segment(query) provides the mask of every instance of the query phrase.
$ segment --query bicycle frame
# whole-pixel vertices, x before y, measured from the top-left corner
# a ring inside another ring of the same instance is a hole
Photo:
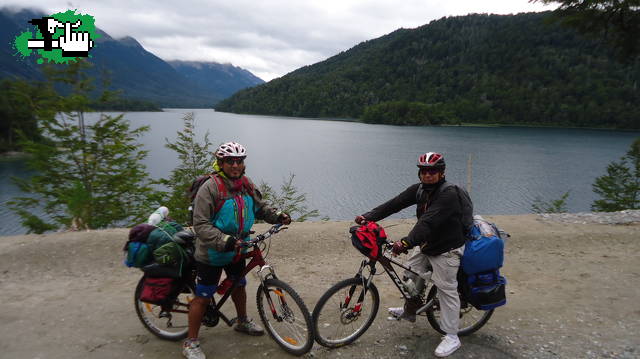
[[[377,260],[365,259],[362,261],[359,269],[356,275],[357,278],[362,278],[364,290],[360,295],[358,299],[358,303],[361,303],[370,285],[377,270],[375,265],[379,262],[387,274],[406,300],[410,299],[412,296],[407,290],[403,284],[403,282],[393,266],[393,264],[417,276],[421,276],[419,274],[392,258],[384,255],[384,252]],[[420,307],[417,312],[419,313],[425,310],[431,305],[431,301]],[[369,275],[367,278],[363,272],[367,266],[369,267]],[[350,293],[351,296],[354,293]]]
[[[271,311],[275,319],[278,320],[276,309],[264,285],[265,280],[269,278],[277,279],[275,272],[271,266],[267,264],[257,243],[252,244],[252,250],[245,253],[240,253],[237,260],[244,260],[247,258],[252,258],[240,275],[232,282],[231,286],[227,288],[221,299],[217,303],[212,297],[210,304],[212,309],[228,326],[232,326],[234,322],[226,317],[220,310],[229,297],[239,285],[241,278],[245,277],[254,267],[259,267],[258,274]],[[262,274],[264,270],[266,273]]]

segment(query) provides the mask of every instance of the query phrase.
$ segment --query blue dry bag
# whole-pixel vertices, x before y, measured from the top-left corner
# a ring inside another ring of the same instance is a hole
[[[469,239],[466,243],[461,265],[466,274],[475,274],[499,269],[503,266],[504,254],[504,242],[500,236],[499,230],[492,224],[484,220],[479,216],[474,216],[474,222]]]

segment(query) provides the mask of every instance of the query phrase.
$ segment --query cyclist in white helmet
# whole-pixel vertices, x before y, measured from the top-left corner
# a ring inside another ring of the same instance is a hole
[[[412,205],[417,205],[416,212],[418,220],[408,236],[394,243],[392,251],[394,255],[407,252],[409,248],[416,247],[407,262],[407,266],[419,273],[424,272],[429,262],[433,268],[432,280],[437,287],[442,316],[440,326],[446,333],[434,354],[439,357],[449,356],[461,346],[458,336],[460,304],[457,288],[457,274],[465,243],[464,230],[461,220],[462,210],[455,187],[445,185],[445,162],[442,153],[429,152],[419,156],[417,163],[420,182],[409,187],[397,196],[366,213],[355,218],[355,222],[359,224],[365,221],[377,221]],[[404,307],[389,308],[389,312],[397,318],[414,322],[419,300],[407,300]],[[405,280],[412,279],[419,293],[424,290],[424,279],[405,272]]]
[[[206,359],[198,340],[199,329],[208,303],[216,291],[223,269],[229,278],[236,279],[245,268],[245,260],[232,262],[241,242],[249,239],[248,234],[256,218],[271,223],[291,224],[290,215],[268,207],[250,179],[244,175],[245,167],[246,149],[237,142],[228,142],[220,145],[215,153],[214,174],[198,189],[194,202],[193,221],[194,229],[197,235],[195,256],[197,275],[195,299],[190,303],[188,336],[183,346],[183,355],[189,359]],[[246,306],[246,279],[242,277],[239,287],[231,294],[237,313],[237,321],[233,328],[237,331],[251,335],[263,335],[264,331],[260,326],[247,317]]]

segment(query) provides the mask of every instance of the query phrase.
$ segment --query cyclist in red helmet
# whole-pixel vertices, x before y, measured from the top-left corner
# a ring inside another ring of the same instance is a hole
[[[416,213],[418,220],[414,227],[407,236],[394,243],[392,251],[394,255],[405,253],[410,249],[415,247],[406,265],[418,273],[423,273],[429,262],[434,269],[431,278],[438,289],[438,294],[442,316],[440,326],[447,334],[435,350],[435,356],[442,357],[450,355],[461,346],[458,336],[460,303],[457,288],[457,274],[465,242],[464,230],[461,220],[462,209],[454,186],[445,186],[445,160],[441,153],[429,152],[419,156],[417,162],[420,182],[409,187],[397,196],[370,211],[355,218],[355,222],[359,224],[365,221],[377,221],[412,205],[417,205]],[[415,313],[418,308],[418,300],[408,300],[403,307],[388,309],[395,318],[415,321]],[[404,280],[411,280],[415,283],[418,295],[424,290],[424,278],[415,276],[407,272]]]

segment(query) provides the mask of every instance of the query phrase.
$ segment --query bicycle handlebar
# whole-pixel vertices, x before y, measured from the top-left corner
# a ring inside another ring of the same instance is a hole
[[[269,238],[273,235],[288,228],[282,224],[274,224],[270,229],[263,233],[256,236],[248,241],[242,243],[240,247],[250,247],[259,243]]]

